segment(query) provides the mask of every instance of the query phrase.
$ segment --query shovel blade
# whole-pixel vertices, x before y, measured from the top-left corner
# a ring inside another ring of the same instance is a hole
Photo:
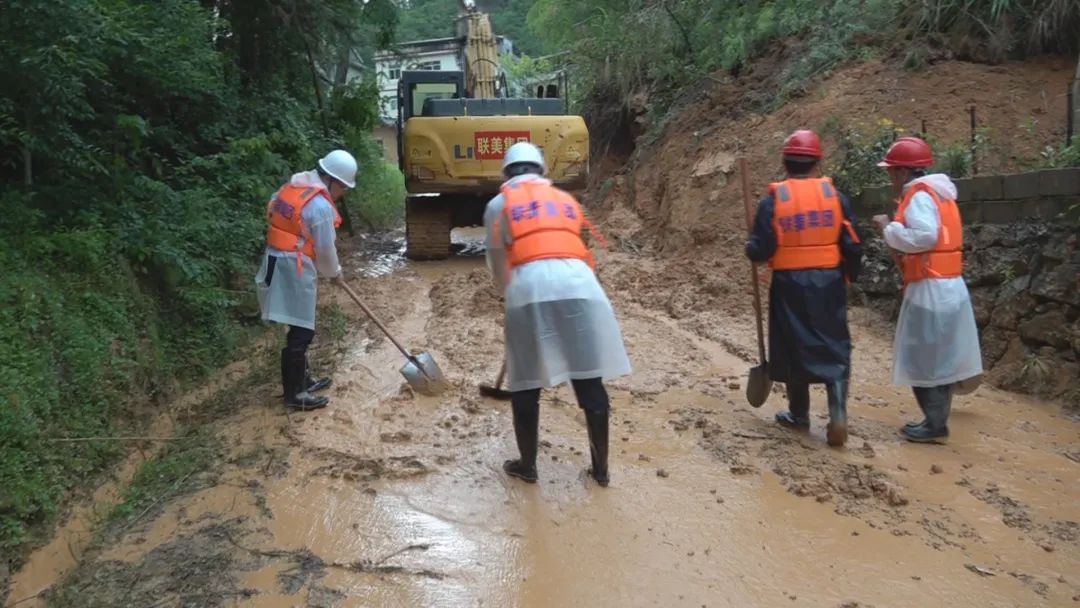
[[[755,408],[759,407],[765,403],[771,391],[772,381],[769,377],[766,363],[761,363],[763,364],[750,368],[746,389],[746,397],[749,404]]]
[[[446,389],[446,382],[441,370],[430,354],[425,351],[417,354],[402,367],[400,372],[414,391],[427,396],[435,396],[441,394]]]

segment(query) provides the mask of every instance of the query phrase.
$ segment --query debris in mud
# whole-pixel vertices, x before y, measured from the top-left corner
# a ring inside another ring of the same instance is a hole
[[[1042,597],[1046,597],[1049,592],[1049,585],[1043,582],[1039,581],[1034,577],[1025,573],[1009,572],[1008,574],[1012,577],[1020,581],[1029,587],[1031,587],[1034,592]]]
[[[876,457],[876,453],[872,446],[869,442],[864,441],[859,451],[862,456],[866,458],[872,458]]]
[[[287,595],[293,595],[297,593],[312,581],[322,579],[325,575],[325,564],[323,560],[307,549],[291,552],[290,558],[294,563],[291,568],[278,573],[277,579],[281,591]]]
[[[385,432],[380,435],[380,440],[385,443],[398,443],[411,441],[412,437],[412,433],[408,431],[398,431],[393,433]]]
[[[965,564],[965,568],[981,576],[988,577],[996,576],[996,574],[993,570],[973,564],[967,563],[969,564]]]
[[[311,472],[311,476],[328,476],[332,478],[345,478],[350,481],[358,481],[369,482],[381,479],[402,479],[430,473],[431,469],[417,458],[409,456],[395,456],[379,458],[367,458],[328,448],[310,449],[318,457],[332,461],[328,464],[318,467]]]
[[[656,475],[661,478],[668,478],[669,474],[666,470],[661,468],[656,471]]]
[[[1002,494],[1000,488],[992,483],[981,489],[975,488],[970,491],[973,496],[986,503],[997,508],[1001,512],[1003,521],[1007,526],[1028,531],[1032,529],[1033,523],[1025,505],[1008,496]]]
[[[430,544],[413,544],[392,553],[378,560],[359,560],[348,563],[335,562],[326,564],[327,566],[360,573],[395,574],[407,574],[439,580],[447,578],[445,574],[428,569],[412,569],[400,566],[390,565],[385,565],[386,561],[396,556],[409,551],[426,551],[430,548]]]
[[[652,459],[644,454],[640,454],[638,455],[638,459],[639,461],[648,462]]]
[[[209,526],[188,535],[182,535],[150,551],[140,559],[131,563],[114,560],[86,561],[63,582],[46,593],[50,605],[90,608],[121,606],[153,606],[166,605],[162,599],[173,600],[173,605],[192,606],[207,606],[224,605],[230,599],[250,596],[250,591],[241,588],[235,573],[239,570],[257,568],[257,560],[251,560],[249,555],[238,555],[235,546],[227,540],[229,533],[240,525],[235,521]]]
[[[937,464],[933,464],[930,469],[930,473],[935,475],[939,474],[943,474],[944,470],[941,466]]]
[[[900,507],[908,504],[908,499],[894,486],[886,475],[870,465],[856,465],[839,463],[830,459],[826,455],[825,460],[818,462],[816,466],[802,459],[791,459],[777,463],[774,467],[774,472],[782,478],[788,490],[799,496],[817,496],[821,494],[828,493],[836,497],[837,512],[841,514],[853,514],[865,509],[857,504],[869,498],[875,498],[891,507]]]

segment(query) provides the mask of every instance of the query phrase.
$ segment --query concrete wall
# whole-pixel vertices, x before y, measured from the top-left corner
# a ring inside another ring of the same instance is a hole
[[[1007,224],[1026,219],[1052,219],[1080,202],[1080,168],[1067,168],[1008,175],[984,176],[955,180],[958,190],[958,202],[964,223]],[[892,215],[896,210],[895,194],[890,186],[866,190],[853,202],[855,215],[866,220],[873,215],[884,213]]]

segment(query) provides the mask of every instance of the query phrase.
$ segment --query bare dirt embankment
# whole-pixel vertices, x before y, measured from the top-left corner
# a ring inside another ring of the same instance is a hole
[[[760,411],[745,406],[741,386],[754,348],[741,247],[744,231],[735,180],[723,170],[692,176],[716,151],[749,155],[758,192],[773,175],[776,148],[785,132],[806,122],[791,113],[754,117],[723,97],[730,83],[675,119],[656,148],[641,151],[628,172],[616,178],[603,203],[603,230],[616,238],[616,248],[600,254],[600,275],[622,323],[635,374],[612,382],[612,487],[599,490],[582,474],[588,458],[583,418],[566,388],[544,394],[539,485],[530,486],[506,479],[499,465],[515,451],[507,405],[479,398],[475,385],[493,380],[502,351],[500,306],[478,256],[415,265],[403,262],[393,238],[345,240],[344,264],[357,290],[406,344],[431,351],[451,381],[451,390],[437,398],[414,395],[401,385],[399,354],[346,298],[325,286],[318,360],[337,364],[331,407],[317,413],[285,415],[270,356],[257,355],[215,394],[186,409],[217,408],[215,459],[206,469],[185,477],[181,495],[148,501],[146,509],[102,527],[91,544],[61,528],[56,546],[69,545],[75,569],[50,591],[17,605],[69,606],[722,606],[1071,605],[1080,599],[1080,485],[1080,424],[1063,416],[1057,406],[984,387],[957,403],[949,446],[916,446],[903,441],[896,429],[918,410],[908,392],[888,385],[890,326],[865,310],[853,313],[856,348],[849,447],[838,451],[824,446],[823,395],[815,393],[811,434],[779,430],[770,419],[784,401],[779,390]],[[54,559],[40,553],[14,579],[8,607],[54,584]],[[882,66],[868,65],[842,72],[822,86],[862,91],[873,78],[901,78]],[[1027,69],[978,68],[988,83],[1022,82]],[[823,103],[813,92],[798,105]],[[836,113],[862,103],[857,95]]]

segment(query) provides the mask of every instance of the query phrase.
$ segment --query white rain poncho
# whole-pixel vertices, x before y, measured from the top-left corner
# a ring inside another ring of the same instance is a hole
[[[608,379],[630,374],[631,368],[612,306],[592,270],[585,262],[575,259],[553,259],[539,260],[508,270],[505,246],[513,241],[502,223],[504,201],[501,193],[488,203],[484,218],[486,232],[487,262],[495,284],[504,294],[506,318],[505,333],[507,348],[507,388],[512,392],[556,386],[571,380],[598,378]],[[549,180],[533,175],[513,177],[510,183],[532,180],[550,184]]]
[[[255,283],[263,320],[311,329],[315,329],[316,289],[317,277],[334,278],[342,273],[335,246],[336,234],[334,226],[335,212],[331,202],[323,196],[318,196],[304,206],[302,214],[303,221],[314,242],[316,260],[295,252],[289,252],[267,247],[260,269],[255,277]],[[292,175],[290,185],[326,187],[315,170]],[[264,283],[271,257],[277,258],[269,287]],[[296,258],[299,254],[302,262],[302,273],[298,275],[296,268]],[[301,237],[301,247],[305,240]]]
[[[906,286],[894,342],[893,384],[918,387],[934,387],[962,381],[982,373],[982,366],[977,327],[969,294],[963,277],[918,280]],[[932,198],[926,193],[920,192],[915,194],[905,213],[905,224],[893,221],[884,229],[884,237],[889,247],[904,253],[918,253],[932,250],[938,239],[940,224],[939,212]],[[949,177],[943,174],[934,174],[919,178],[905,186],[905,190],[916,182],[926,183],[942,197],[955,201],[957,190]]]

